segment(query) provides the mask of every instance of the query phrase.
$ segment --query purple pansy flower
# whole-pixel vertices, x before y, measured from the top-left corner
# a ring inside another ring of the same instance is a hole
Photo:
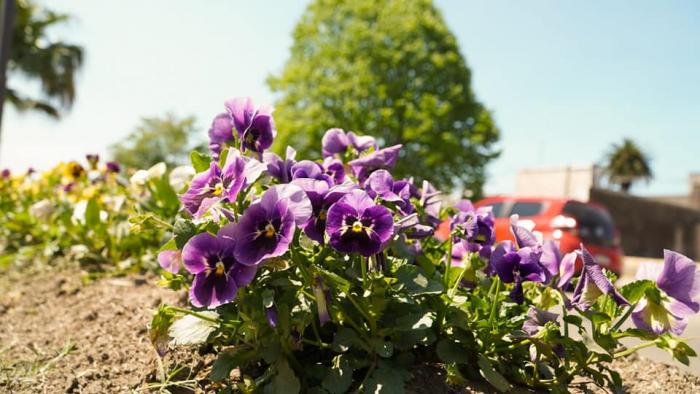
[[[546,282],[548,282],[555,277],[558,277],[556,284],[553,283],[554,287],[565,290],[573,277],[575,272],[575,264],[577,256],[576,252],[572,252],[567,254],[562,257],[559,247],[555,241],[551,240],[547,240],[543,243],[542,250],[543,251],[540,262],[545,269],[547,276]]]
[[[86,160],[90,165],[92,169],[96,169],[99,161],[99,155],[97,154],[86,154]]]
[[[294,179],[292,183],[302,188],[307,194],[312,206],[312,214],[308,221],[301,226],[307,236],[323,245],[328,209],[336,202],[346,194],[352,190],[358,187],[350,182],[330,187],[327,182],[306,178]]]
[[[179,271],[182,258],[180,250],[166,250],[159,253],[157,259],[160,266],[165,270],[174,274],[178,273]]]
[[[4,168],[0,174],[1,177],[6,179],[10,177],[11,173],[9,169],[6,168],[5,170]]]
[[[272,117],[272,108],[267,106],[260,107],[256,109],[250,97],[240,97],[226,101],[225,105],[231,115],[235,129],[237,130],[241,144],[241,150],[244,151],[247,149],[259,153],[261,153],[272,145],[276,132],[274,121]]]
[[[323,157],[329,157],[338,154],[342,154],[346,152],[348,147],[352,147],[358,154],[372,147],[376,147],[376,143],[374,138],[370,136],[358,136],[352,132],[345,133],[341,128],[332,128],[327,130],[322,139],[322,149]]]
[[[373,152],[367,155],[351,161],[348,163],[360,183],[363,183],[372,172],[379,169],[391,169],[395,164],[402,146],[401,144],[393,146],[381,149]]]
[[[273,304],[272,306],[268,307],[265,308],[266,317],[269,325],[273,328],[276,328],[278,324],[278,314],[276,306]]]
[[[478,252],[483,258],[488,259],[491,254],[491,249],[495,241],[495,235],[494,228],[495,220],[490,207],[474,209],[470,202],[467,203],[463,202],[455,206],[461,209],[452,219],[450,226],[453,232],[457,228],[461,229],[464,236],[464,241],[470,252]]]
[[[291,147],[287,146],[285,158],[283,161],[277,154],[270,152],[263,153],[263,161],[267,164],[268,174],[281,183],[289,183],[292,179],[292,168],[296,163],[295,159],[296,155],[296,151]]]
[[[410,184],[406,181],[402,181],[394,182],[393,178],[388,171],[382,169],[372,172],[365,182],[365,189],[372,199],[378,197],[385,201],[394,203],[401,213],[405,215],[412,213],[414,208],[410,201],[411,193]]]
[[[218,160],[221,153],[225,145],[234,141],[233,129],[234,129],[233,119],[230,113],[225,112],[217,115],[213,120],[210,128],[208,132],[209,138],[209,148],[214,160]]]
[[[557,322],[558,314],[530,306],[527,313],[528,318],[523,324],[522,329],[527,335],[532,337],[536,335],[544,328],[547,323],[552,322]]]
[[[286,252],[293,237],[295,226],[304,224],[311,216],[312,210],[311,203],[305,192],[296,185],[288,184],[274,186],[267,190],[259,201],[251,205],[241,217],[236,228],[236,237],[238,241],[238,246],[235,251],[235,256],[241,263],[250,265],[259,263],[263,259],[280,256]]]
[[[232,223],[222,227],[217,236],[206,233],[199,234],[191,238],[185,245],[182,252],[182,257],[185,268],[191,273],[195,275],[190,291],[190,299],[193,305],[200,307],[208,307],[212,308],[229,302],[235,299],[238,288],[245,286],[253,280],[258,267],[242,264],[234,257],[237,242],[234,233],[236,224]]]
[[[298,162],[292,166],[291,171],[292,179],[306,178],[325,181],[328,185],[332,185],[334,183],[330,175],[326,174],[323,168],[320,164],[310,160],[303,160]]]
[[[121,168],[120,169],[120,165],[116,162],[112,161],[110,161],[105,164],[107,172],[114,173],[119,173]]]
[[[660,299],[653,299],[647,296],[643,297],[636,306],[632,315],[634,324],[639,328],[659,335],[668,332],[678,335],[681,335],[688,323],[688,318],[700,310],[700,272],[693,261],[681,254],[668,250],[664,250],[664,266],[648,263],[641,265],[636,275],[637,280],[650,280],[655,282],[658,289],[662,291]]]
[[[216,161],[212,162],[209,169],[199,173],[194,176],[187,191],[180,198],[181,202],[188,211],[198,218],[202,216],[215,203],[222,201],[234,202],[240,190],[248,184],[255,181],[265,169],[265,165],[253,159],[242,157],[237,150],[231,149],[227,157],[223,168],[220,168]]]
[[[510,295],[515,302],[520,303],[524,302],[522,283],[523,281],[544,282],[546,278],[543,267],[538,263],[541,255],[541,250],[531,247],[524,247],[518,248],[509,240],[499,243],[492,253],[490,260],[491,267],[504,283],[515,283]]]
[[[342,161],[338,159],[332,157],[328,157],[323,160],[322,166],[325,174],[329,175],[335,184],[340,184],[344,182],[345,178],[345,168]]]
[[[582,273],[573,295],[572,304],[582,310],[588,310],[600,295],[607,294],[619,305],[629,305],[629,303],[618,291],[605,275],[602,268],[594,259],[588,250],[581,244],[581,256],[584,263]]]
[[[431,225],[436,226],[441,223],[440,215],[440,211],[442,203],[440,196],[441,193],[431,184],[424,179],[420,193],[420,205],[427,216],[427,220]]]
[[[375,204],[371,197],[363,190],[353,190],[331,206],[327,213],[326,230],[330,237],[330,245],[335,249],[344,253],[351,253],[356,252],[366,257],[379,252],[392,235],[394,226],[392,214],[386,207]]]

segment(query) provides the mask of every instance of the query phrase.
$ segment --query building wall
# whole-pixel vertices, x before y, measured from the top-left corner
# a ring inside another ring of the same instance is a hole
[[[663,257],[663,249],[672,249],[684,254],[692,259],[699,260],[700,254],[700,211],[666,203],[613,191],[593,188],[590,192],[590,200],[606,206],[610,212],[620,233],[623,251],[626,255],[646,257]]]
[[[584,201],[589,200],[589,190],[597,185],[597,168],[593,166],[568,166],[566,167],[560,167],[529,169],[521,170],[517,173],[515,195],[521,197],[536,197],[569,198]]]

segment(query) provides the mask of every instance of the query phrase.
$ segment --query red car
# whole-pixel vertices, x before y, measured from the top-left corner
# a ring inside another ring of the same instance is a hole
[[[606,208],[598,204],[565,199],[497,196],[483,199],[476,203],[475,207],[491,206],[495,217],[495,225],[496,241],[514,240],[509,228],[510,216],[518,213],[520,223],[542,233],[544,238],[559,241],[561,252],[568,253],[578,248],[582,242],[601,265],[619,275],[622,269],[622,258],[623,254],[620,246],[619,235],[611,217]],[[449,234],[449,224],[444,223],[438,231],[438,236],[445,231]],[[579,258],[576,269],[580,269],[581,262]]]

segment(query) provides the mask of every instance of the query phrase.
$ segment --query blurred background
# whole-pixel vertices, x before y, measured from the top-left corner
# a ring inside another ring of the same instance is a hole
[[[499,217],[517,213],[550,236],[600,243],[600,254],[658,257],[662,248],[671,248],[697,259],[700,255],[700,111],[700,3],[691,1],[585,2],[535,1],[527,2],[438,0],[346,1],[334,0],[245,2],[241,1],[161,1],[17,0],[3,2],[3,38],[7,80],[0,142],[0,167],[22,173],[30,167],[42,169],[92,153],[112,158],[128,167],[143,168],[161,161],[171,164],[187,163],[190,148],[205,149],[210,120],[223,109],[223,100],[235,96],[252,96],[257,103],[273,103],[278,127],[277,151],[289,143],[308,155],[320,155],[320,137],[328,127],[339,127],[377,136],[384,144],[403,143],[405,147],[397,172],[431,180],[454,199],[492,197],[481,205],[501,204]],[[571,207],[581,201],[590,209]]]

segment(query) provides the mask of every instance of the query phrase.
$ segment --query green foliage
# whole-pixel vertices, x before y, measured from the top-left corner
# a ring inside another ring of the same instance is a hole
[[[186,164],[190,156],[190,151],[200,142],[192,140],[198,130],[195,125],[195,118],[189,117],[180,119],[171,113],[161,118],[157,117],[143,118],[141,124],[121,142],[114,144],[110,148],[114,160],[127,167],[136,168],[147,168],[164,161],[168,167]]]
[[[83,63],[83,50],[80,46],[52,40],[50,34],[51,27],[70,21],[70,17],[38,6],[32,0],[16,0],[16,15],[8,65],[9,80],[14,81],[17,76],[40,82],[41,96],[35,98],[20,92],[10,86],[5,93],[5,100],[12,104],[17,110],[36,110],[57,118],[60,116],[60,110],[70,108],[76,97],[75,79]]]
[[[275,119],[285,126],[279,129],[275,147],[279,152],[289,145],[294,146],[303,157],[317,157],[318,143],[326,129],[336,127],[373,134],[386,145],[404,144],[403,155],[393,173],[398,176],[415,176],[419,179],[429,179],[440,188],[464,186],[479,194],[484,181],[484,166],[497,155],[493,145],[497,140],[499,133],[488,110],[477,100],[471,86],[471,73],[458,49],[457,41],[430,0],[394,0],[383,2],[380,7],[373,1],[316,0],[309,6],[295,30],[291,56],[281,74],[268,79],[272,90],[282,95],[276,105]]]
[[[621,188],[624,192],[628,192],[633,183],[640,180],[650,180],[653,176],[648,155],[643,152],[633,140],[625,138],[620,145],[615,144],[607,157],[606,171],[612,183],[619,184]]]

